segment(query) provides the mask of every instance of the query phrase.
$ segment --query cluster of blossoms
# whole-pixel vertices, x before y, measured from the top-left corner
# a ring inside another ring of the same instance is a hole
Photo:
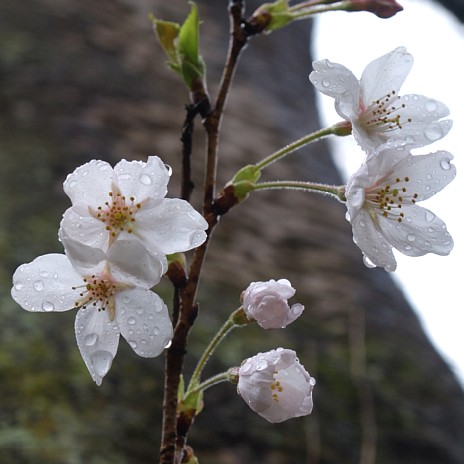
[[[110,368],[116,353],[121,333],[137,354],[144,357],[157,357],[170,342],[173,330],[167,307],[159,296],[149,290],[159,282],[167,268],[167,254],[186,251],[201,245],[206,237],[207,221],[184,200],[165,198],[171,171],[157,156],[150,156],[146,162],[121,160],[114,169],[106,162],[94,160],[76,169],[64,182],[64,189],[73,204],[64,214],[59,231],[59,237],[66,254],[47,254],[19,267],[13,275],[12,297],[26,310],[37,312],[65,311],[74,308],[80,308],[76,316],[75,329],[78,347],[93,380],[99,385]]]
[[[393,247],[410,256],[421,256],[428,253],[448,255],[453,247],[453,241],[444,224],[434,213],[415,204],[439,192],[454,179],[456,172],[451,162],[453,156],[445,151],[421,155],[412,155],[410,150],[428,145],[444,137],[452,127],[452,121],[444,119],[449,113],[448,109],[442,102],[420,95],[399,95],[399,91],[413,64],[413,59],[404,47],[400,47],[372,62],[365,68],[360,81],[345,66],[325,60],[314,62],[310,80],[319,91],[334,98],[337,113],[351,125],[354,138],[366,153],[366,159],[357,172],[348,179],[345,192],[347,208],[347,218],[352,225],[354,240],[364,254],[364,262],[371,267],[380,266],[391,272],[396,269],[396,261],[392,251]]]

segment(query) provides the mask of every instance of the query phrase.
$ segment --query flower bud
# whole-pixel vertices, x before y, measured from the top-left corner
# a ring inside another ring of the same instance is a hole
[[[272,279],[267,282],[252,282],[246,290],[242,294],[243,309],[249,318],[256,321],[263,329],[278,328],[283,328],[298,318],[304,310],[304,306],[298,303],[289,308],[287,300],[295,294],[295,290],[291,285],[289,281],[285,279],[281,279],[277,281]]]
[[[380,18],[386,19],[392,17],[397,13],[403,10],[403,7],[394,0],[353,0],[351,6],[348,11],[365,11],[373,13]]]
[[[294,417],[298,417],[310,414],[313,408],[312,391],[316,382],[299,362],[294,351],[288,349],[278,348],[265,353],[260,353],[255,356],[244,361],[239,370],[238,392],[253,411],[272,423],[278,423]]]

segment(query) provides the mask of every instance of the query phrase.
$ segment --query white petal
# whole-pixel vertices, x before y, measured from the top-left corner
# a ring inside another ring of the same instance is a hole
[[[141,356],[146,357],[154,357],[159,355],[164,349],[172,338],[173,331],[167,308],[162,299],[157,295],[149,290],[138,288],[117,291],[116,298],[116,320],[122,334],[136,353]]]
[[[65,211],[60,227],[66,235],[68,237],[95,248],[105,249],[108,247],[109,239],[109,235],[104,223],[98,220],[89,213],[89,209],[87,205],[79,204]]]
[[[65,249],[66,255],[76,270],[82,275],[96,274],[102,272],[106,265],[106,254],[100,249],[88,246],[67,237],[63,232],[60,237],[60,239]]]
[[[309,78],[313,85],[321,92],[336,99],[335,104],[338,114],[346,119],[350,119],[358,113],[360,88],[358,80],[351,71],[341,64],[333,63],[328,60],[322,60],[313,62],[314,71],[310,74]]]
[[[206,238],[205,230],[207,229],[208,225],[204,218],[186,201],[178,199],[165,199],[158,207],[147,209],[143,207],[137,216],[136,232],[135,232],[142,242],[150,252],[161,252],[166,254],[170,254],[189,250],[202,244]]]
[[[150,288],[159,282],[167,269],[167,261],[164,254],[152,254],[148,252],[141,242],[134,238],[133,240],[116,240],[109,249],[107,254],[110,273],[115,280],[121,282],[128,283],[139,287]]]
[[[363,253],[373,265],[384,268],[390,272],[396,270],[396,260],[392,251],[392,247],[383,235],[381,231],[377,229],[368,212],[366,209],[361,209],[355,218],[350,221],[353,229],[353,240]]]
[[[430,211],[417,205],[402,207],[402,210],[405,215],[401,223],[394,220],[381,217],[379,222],[382,232],[388,241],[397,249],[406,255],[415,257],[424,255],[428,253],[434,253],[438,255],[448,255],[452,249],[454,244],[451,236],[448,232],[446,226],[443,221]]]
[[[157,156],[150,156],[146,163],[139,161],[132,161],[122,160],[115,166],[114,170],[118,179],[118,183],[121,193],[127,197],[133,196],[136,202],[140,202],[148,198],[155,200],[159,200],[165,197],[170,176],[170,171],[162,161]]]
[[[77,204],[81,203],[91,205],[99,205],[108,200],[108,194],[112,189],[112,185],[116,177],[112,168],[108,163],[98,160],[93,160],[81,166],[68,176],[64,183],[64,191],[70,198],[73,204]]]
[[[76,301],[79,297],[80,290],[72,288],[83,284],[82,276],[75,271],[67,257],[63,254],[48,254],[40,256],[30,263],[21,265],[16,271],[13,276],[13,285],[11,293],[14,300],[23,308],[29,311],[45,312],[58,311],[65,311],[74,308]]]
[[[361,95],[365,106],[368,106],[374,101],[385,96],[393,91],[398,92],[411,69],[413,64],[413,57],[408,53],[404,47],[399,47],[389,53],[376,59],[367,65],[361,78]]]
[[[92,306],[85,308],[81,308],[76,317],[75,324],[75,328],[77,343],[83,359],[88,369],[90,374],[97,385],[101,385],[103,377],[106,375],[110,368],[117,351],[120,333],[116,321],[110,322],[107,311],[99,311]]]
[[[429,198],[440,191],[452,181],[456,175],[456,168],[451,162],[453,155],[446,151],[438,151],[438,152],[422,155],[408,155],[394,166],[394,171],[391,177],[403,178],[408,177],[410,181],[398,185],[407,189],[407,196],[410,197],[416,192],[418,196],[415,201],[421,201]],[[382,155],[388,159],[390,151],[388,151]]]

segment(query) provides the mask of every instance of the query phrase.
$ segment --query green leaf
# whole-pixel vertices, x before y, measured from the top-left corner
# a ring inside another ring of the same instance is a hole
[[[181,58],[178,49],[178,37],[181,29],[180,25],[176,23],[157,19],[154,15],[149,15],[161,46],[168,58],[168,64],[172,69],[181,74]]]
[[[255,165],[246,165],[237,172],[232,179],[231,183],[234,185],[238,183],[243,181],[247,181],[252,183],[256,183],[259,179],[261,175],[260,169]]]

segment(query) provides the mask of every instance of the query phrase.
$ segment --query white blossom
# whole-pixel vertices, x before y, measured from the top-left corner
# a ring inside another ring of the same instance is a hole
[[[136,353],[143,357],[155,357],[161,353],[172,337],[172,327],[167,308],[162,299],[149,289],[160,280],[167,267],[165,255],[149,255],[139,241],[118,240],[105,252],[79,243],[62,235],[61,240],[65,246],[66,254],[49,254],[38,257],[30,263],[21,265],[13,275],[12,297],[23,309],[34,312],[60,312],[79,307],[75,322],[75,330],[78,347],[93,380],[99,385],[110,368],[117,351],[120,334],[125,338]]]
[[[359,81],[351,71],[341,64],[333,63],[326,59],[313,62],[314,71],[309,76],[310,80],[319,91],[334,98],[336,111],[344,119],[351,122],[353,134],[359,145],[368,153],[390,140],[403,141],[411,146],[418,147],[430,144],[445,136],[452,126],[452,120],[441,120],[449,114],[449,110],[442,102],[420,95],[412,94],[400,96],[399,91],[413,64],[413,58],[404,47],[399,47],[391,52],[371,62],[365,69]]]
[[[283,328],[298,318],[304,310],[304,306],[298,303],[289,306],[287,300],[295,295],[295,290],[287,279],[281,279],[277,281],[272,279],[266,282],[252,282],[242,294],[242,299],[243,309],[249,318],[256,321],[263,329],[278,328]]]
[[[313,408],[312,393],[315,381],[299,362],[294,351],[287,349],[280,348],[264,353],[260,353],[244,361],[239,369],[238,392],[247,403],[251,409],[270,422],[275,423],[281,422],[291,418],[310,414]]]
[[[187,202],[180,199],[165,199],[171,171],[157,156],[150,156],[146,162],[121,160],[113,169],[107,162],[94,160],[76,169],[64,182],[64,189],[72,202],[72,206],[64,214],[61,227],[69,237],[92,247],[106,250],[117,239],[138,239],[150,253],[170,254],[189,250],[202,244],[206,237],[207,221]]]
[[[441,190],[454,179],[456,172],[455,167],[451,163],[453,156],[444,150],[424,155],[411,155],[408,151],[386,146],[381,148],[366,160],[357,172],[348,179],[346,190],[347,218],[352,226],[354,240],[364,254],[365,262],[369,267],[380,266],[391,272],[396,269],[396,261],[392,251],[392,247],[409,256],[420,256],[430,253],[447,256],[453,248],[453,241],[443,221],[427,209],[416,204],[421,201],[426,200]]]

